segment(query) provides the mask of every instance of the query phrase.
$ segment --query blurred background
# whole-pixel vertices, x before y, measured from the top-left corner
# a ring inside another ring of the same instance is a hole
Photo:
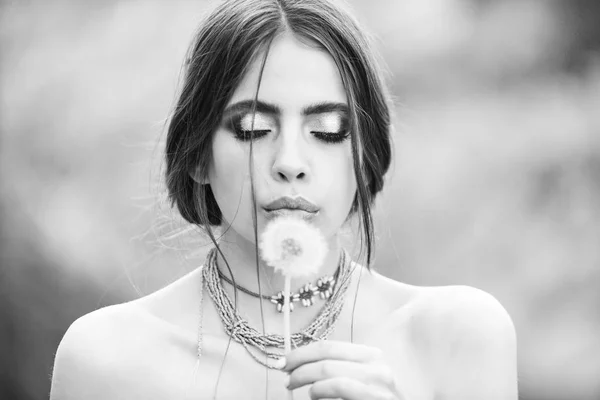
[[[600,2],[592,0],[351,0],[359,20],[378,37],[376,44],[389,68],[389,83],[395,98],[395,164],[384,195],[377,202],[378,238],[377,269],[391,278],[418,285],[468,284],[492,293],[512,315],[518,334],[520,398],[530,400],[600,400]],[[201,264],[207,240],[191,235],[194,246],[184,245],[178,232],[185,228],[165,202],[160,173],[164,122],[173,104],[184,54],[198,22],[210,3],[203,1],[0,1],[0,398],[24,400],[48,398],[54,353],[69,324],[86,312],[152,292]]]

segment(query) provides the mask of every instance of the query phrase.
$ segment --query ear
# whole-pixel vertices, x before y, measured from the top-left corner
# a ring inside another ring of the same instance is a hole
[[[200,166],[195,166],[197,167],[192,168],[189,172],[190,177],[197,183],[200,184],[209,184],[209,181],[207,175],[201,170]]]

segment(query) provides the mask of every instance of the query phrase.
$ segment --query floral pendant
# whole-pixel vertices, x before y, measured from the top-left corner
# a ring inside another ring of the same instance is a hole
[[[285,298],[282,290],[275,295],[271,296],[270,301],[276,305],[277,310],[279,313],[283,312]],[[299,295],[297,294],[290,294],[289,297],[289,307],[290,311],[294,311],[294,305],[293,303],[299,300]]]
[[[296,293],[289,295],[290,300],[289,305],[290,311],[294,311],[294,302],[300,302],[305,307],[309,307],[314,304],[316,295],[325,300],[330,298],[333,293],[334,287],[336,282],[333,276],[321,278],[317,281],[317,286],[314,286],[311,282],[306,284]],[[283,312],[284,304],[284,295],[282,290],[276,294],[270,297],[270,301],[275,304],[278,312]]]
[[[308,283],[302,287],[299,292],[298,296],[301,303],[304,307],[308,307],[313,305],[314,303],[314,296],[317,290],[318,289],[311,284],[313,283]]]
[[[333,289],[335,284],[335,279],[332,277],[327,277],[325,278],[320,278],[317,282],[317,292],[318,292],[321,299],[328,299],[331,295],[333,293]]]

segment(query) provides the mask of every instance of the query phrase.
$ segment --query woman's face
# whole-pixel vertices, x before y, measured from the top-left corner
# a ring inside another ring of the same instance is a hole
[[[225,227],[231,226],[227,236],[235,235],[254,243],[250,174],[249,169],[252,164],[256,202],[258,234],[262,232],[267,222],[280,215],[293,215],[306,220],[318,227],[326,237],[333,238],[348,216],[356,190],[348,123],[346,95],[338,70],[331,56],[323,50],[308,46],[289,33],[275,39],[271,46],[260,83],[252,146],[252,162],[250,162],[250,133],[252,121],[252,105],[259,82],[259,75],[263,56],[259,56],[252,64],[225,109],[222,121],[214,136],[212,146],[212,160],[209,167],[208,180],[222,213]]]

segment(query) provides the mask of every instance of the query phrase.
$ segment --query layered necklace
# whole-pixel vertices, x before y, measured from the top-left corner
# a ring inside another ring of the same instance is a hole
[[[323,300],[329,299],[332,294],[337,279],[341,269],[339,265],[333,276],[326,276],[319,278],[315,284],[311,283],[307,283],[297,291],[289,294],[289,305],[290,311],[294,311],[294,303],[299,302],[305,307],[309,307],[315,304],[315,298],[319,298]],[[278,312],[283,312],[284,302],[284,292],[281,291],[273,295],[269,295],[259,294],[249,290],[235,283],[224,274],[221,270],[217,268],[219,278],[243,292],[251,296],[269,301],[275,305]]]
[[[208,293],[213,301],[224,326],[225,332],[233,339],[244,346],[247,352],[258,362],[268,368],[275,369],[273,362],[283,357],[284,342],[283,335],[262,333],[249,325],[247,321],[240,316],[223,287],[222,281],[233,283],[220,272],[217,266],[217,251],[214,247],[208,253],[202,272],[203,281]],[[347,253],[343,250],[340,257],[338,268],[334,276],[320,278],[315,286],[309,283],[294,294],[288,294],[293,301],[299,301],[306,307],[313,305],[315,296],[324,299],[325,303],[316,318],[305,328],[301,331],[291,335],[292,347],[303,346],[315,341],[326,339],[332,331],[342,309],[346,292],[350,283],[352,272],[352,264]],[[263,296],[236,285],[237,289],[256,297],[271,301],[277,305],[278,312],[283,308],[283,292],[270,296]],[[199,342],[199,356],[201,350]]]

